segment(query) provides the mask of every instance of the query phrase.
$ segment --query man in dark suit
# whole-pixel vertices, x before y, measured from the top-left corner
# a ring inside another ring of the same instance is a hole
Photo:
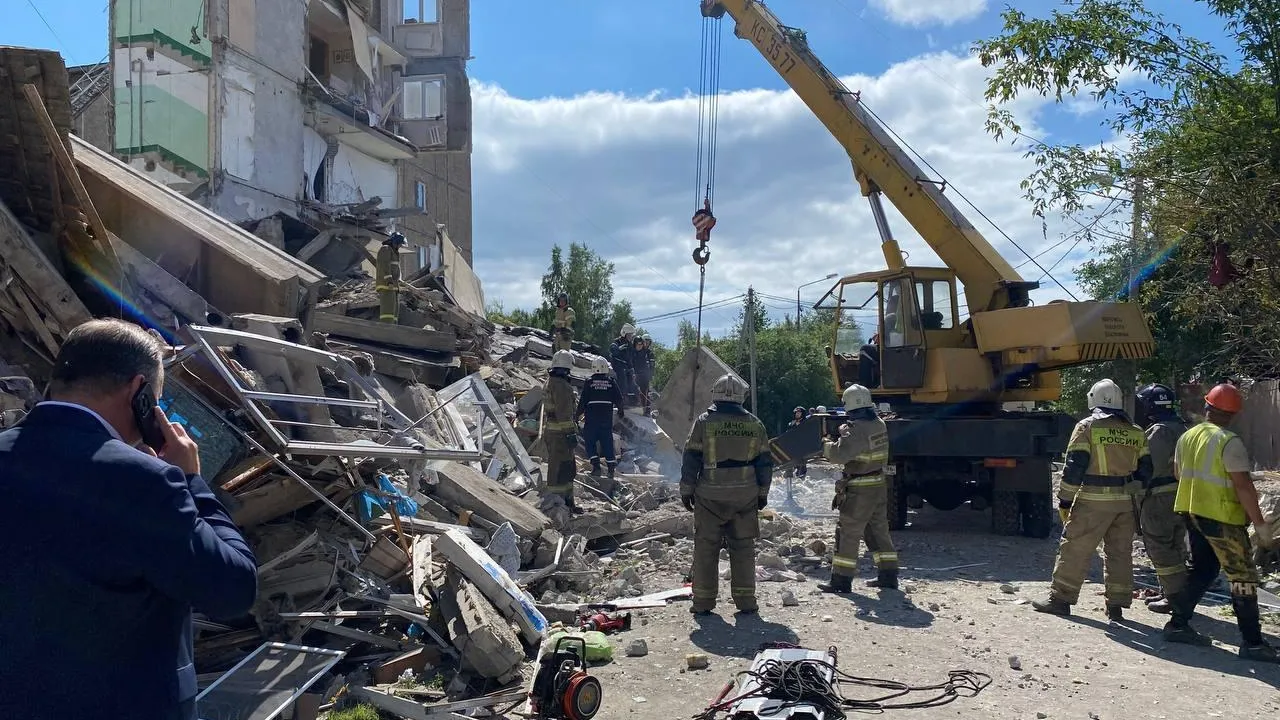
[[[18,426],[0,434],[0,487],[5,515],[0,544],[0,717],[33,720],[190,720],[196,717],[191,609],[226,619],[247,613],[256,595],[256,562],[251,550],[199,472],[198,448],[178,423],[168,423],[158,405],[150,416],[134,409],[135,396],[146,397],[144,382],[159,394],[163,383],[162,348],[155,338],[136,325],[116,320],[93,320],[72,330],[55,361],[49,400],[39,403]],[[140,444],[147,421],[165,438],[159,454]]]

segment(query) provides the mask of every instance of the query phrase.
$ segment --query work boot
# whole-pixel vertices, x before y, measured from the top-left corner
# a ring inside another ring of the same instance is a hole
[[[1213,642],[1207,637],[1201,634],[1188,624],[1180,624],[1172,620],[1164,626],[1162,633],[1163,639],[1168,642],[1199,646],[1207,646]]]
[[[599,462],[592,462],[592,465],[590,473],[591,477],[599,478],[601,475],[601,468]]]
[[[704,609],[700,609],[694,606],[690,606],[690,613],[695,616],[708,616],[713,614],[713,608]]]
[[[1124,619],[1122,606],[1108,603],[1105,609],[1106,615],[1109,621],[1114,622],[1122,622]]]
[[[616,471],[617,464],[616,462],[612,462],[607,464],[607,475],[609,479],[614,479]]]
[[[852,579],[850,576],[838,575],[833,574],[828,583],[823,583],[818,586],[821,591],[825,593],[840,594],[847,594],[852,592]]]
[[[1241,659],[1259,662],[1274,663],[1280,663],[1280,657],[1274,647],[1264,641],[1258,644],[1248,645],[1242,645],[1237,653]]]
[[[895,569],[878,570],[877,578],[866,582],[866,587],[893,590],[898,590],[898,571]]]
[[[1147,603],[1146,606],[1149,611],[1160,614],[1171,614],[1173,611],[1172,605],[1168,599],[1163,597]]]
[[[1071,606],[1064,601],[1051,595],[1047,600],[1040,600],[1032,601],[1032,606],[1035,611],[1048,614],[1062,616],[1069,616],[1071,613]]]

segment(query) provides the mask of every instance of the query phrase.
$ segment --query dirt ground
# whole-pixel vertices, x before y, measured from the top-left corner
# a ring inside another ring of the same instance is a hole
[[[944,513],[927,508],[910,513],[911,527],[894,533],[902,561],[901,591],[877,591],[856,587],[853,596],[822,595],[815,587],[828,571],[818,568],[805,582],[760,582],[760,617],[735,617],[724,580],[716,616],[695,619],[688,614],[688,602],[636,613],[641,618],[631,631],[614,635],[615,660],[591,670],[604,684],[606,698],[598,719],[691,717],[708,704],[736,672],[747,668],[761,643],[783,640],[812,649],[839,648],[839,667],[852,674],[924,685],[944,682],[950,669],[969,669],[989,674],[993,682],[977,696],[937,708],[891,711],[891,716],[1084,719],[1273,718],[1280,709],[1280,667],[1245,663],[1234,655],[1240,638],[1233,621],[1214,606],[1202,606],[1194,625],[1216,641],[1212,648],[1194,648],[1163,643],[1159,631],[1165,619],[1136,602],[1123,624],[1108,625],[1102,611],[1100,559],[1096,563],[1075,615],[1068,619],[1034,613],[1028,602],[1046,593],[1058,536],[1044,540],[1001,537],[988,534],[989,513],[962,509]],[[645,592],[680,586],[674,565],[644,576]],[[834,519],[803,522],[796,532],[800,537],[831,536]],[[685,671],[685,655],[704,652],[712,660],[707,670]],[[623,649],[634,638],[647,640],[648,655],[628,658]],[[784,590],[794,591],[801,605],[784,608],[779,597]],[[868,689],[854,689],[846,694],[867,698]],[[872,575],[866,558],[861,577]]]

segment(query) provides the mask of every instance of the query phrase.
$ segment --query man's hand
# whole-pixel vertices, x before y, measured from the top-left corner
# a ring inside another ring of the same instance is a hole
[[[158,457],[179,468],[187,475],[200,475],[200,462],[198,445],[187,433],[184,427],[178,423],[168,421],[162,409],[158,405],[153,411],[162,420],[158,423],[165,437],[165,445]],[[150,454],[157,456],[151,448],[145,445],[141,445],[141,449]]]
[[[682,502],[684,506],[688,511],[693,512],[695,508],[695,495],[682,495]]]
[[[839,433],[840,437],[848,437],[851,432],[851,427],[846,423],[842,423],[839,427]]]
[[[1254,525],[1255,533],[1255,537],[1259,546],[1266,549],[1271,549],[1275,547],[1274,529],[1272,522],[1262,522]]]
[[[835,494],[832,501],[831,506],[831,510],[839,510],[841,503],[842,505],[843,498],[842,494]]]

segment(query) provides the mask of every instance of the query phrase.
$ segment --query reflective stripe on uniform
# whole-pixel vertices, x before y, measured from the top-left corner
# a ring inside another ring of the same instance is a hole
[[[1123,487],[1101,487],[1085,485],[1081,487],[1075,496],[1075,500],[1086,500],[1102,502],[1131,502],[1132,495]]]
[[[544,429],[555,431],[567,431],[571,433],[576,431],[576,423],[571,420],[565,420],[561,421],[544,421]]]
[[[1223,462],[1223,453],[1227,443],[1237,436],[1232,432],[1211,423],[1205,422],[1188,431],[1179,440],[1178,488],[1175,503],[1175,510],[1233,525],[1246,525],[1248,521],[1246,514],[1236,495],[1232,482]]]
[[[755,587],[741,587],[731,586],[731,597],[753,597],[755,594]]]
[[[858,558],[854,557],[837,555],[833,555],[832,564],[833,567],[846,568],[856,568],[858,564]]]
[[[718,587],[714,585],[708,588],[705,588],[694,585],[692,592],[693,597],[701,599],[716,599],[717,595]]]
[[[1186,565],[1166,566],[1153,565],[1158,577],[1166,577],[1187,572]]]
[[[898,562],[898,553],[894,552],[873,552],[872,555],[874,562],[878,565],[887,561]]]
[[[845,480],[846,486],[854,486],[856,487],[882,485],[884,482],[884,476],[881,474],[861,476]]]

